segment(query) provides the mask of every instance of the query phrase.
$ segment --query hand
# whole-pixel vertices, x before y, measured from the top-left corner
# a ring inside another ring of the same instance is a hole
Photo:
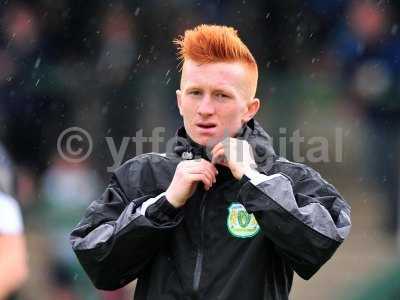
[[[216,176],[218,172],[214,165],[206,160],[202,159],[197,159],[195,160],[187,160],[183,161],[178,164],[172,181],[166,192],[166,198],[174,207],[179,207],[185,204],[188,199],[192,196],[199,181],[203,182],[205,190],[209,190],[216,181]]]
[[[225,166],[229,168],[236,179],[240,180],[247,171],[255,169],[256,165],[253,154],[252,149],[249,143],[245,140],[241,140],[234,138],[226,138],[221,142],[215,145],[211,151],[213,164],[220,164]]]

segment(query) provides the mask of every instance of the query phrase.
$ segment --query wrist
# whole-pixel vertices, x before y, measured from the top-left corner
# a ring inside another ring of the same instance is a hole
[[[175,196],[170,194],[172,193],[168,190],[167,190],[165,195],[166,199],[170,204],[176,208],[178,208],[182,206],[183,206],[183,205],[182,201],[177,201]]]

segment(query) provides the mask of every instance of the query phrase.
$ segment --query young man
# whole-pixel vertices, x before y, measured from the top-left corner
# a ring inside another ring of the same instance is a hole
[[[165,154],[149,153],[131,159],[113,173],[110,183],[101,198],[91,204],[84,217],[71,234],[71,243],[81,263],[97,288],[104,289],[118,289],[138,277],[135,299],[288,299],[294,272],[308,280],[333,254],[350,232],[350,208],[335,189],[314,170],[304,165],[290,162],[276,155],[270,144],[270,138],[253,118],[261,103],[255,96],[258,74],[256,62],[248,49],[239,38],[234,29],[222,26],[202,25],[188,31],[176,41],[183,64],[180,90],[177,91],[177,102],[184,124],[178,131],[174,150]]]

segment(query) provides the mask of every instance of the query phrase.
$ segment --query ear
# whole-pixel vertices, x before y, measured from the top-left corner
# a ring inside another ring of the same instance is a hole
[[[247,109],[243,117],[243,121],[246,122],[247,122],[254,117],[257,113],[260,107],[260,101],[258,98],[254,98],[252,99],[246,103]]]
[[[177,101],[177,105],[179,110],[180,115],[183,116],[182,114],[181,105],[181,100],[182,102],[181,98],[182,94],[180,90],[178,90],[180,89],[176,90]]]

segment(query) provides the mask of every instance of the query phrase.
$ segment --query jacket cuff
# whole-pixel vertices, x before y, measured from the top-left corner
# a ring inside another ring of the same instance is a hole
[[[170,204],[164,194],[159,200],[152,204],[146,209],[145,216],[153,221],[160,224],[177,220],[180,216],[182,213],[182,208],[177,208]]]
[[[261,183],[267,180],[268,180],[269,177],[255,169],[251,169],[247,171],[246,171],[242,177],[239,181],[240,184],[243,185],[249,181],[254,185],[256,186]]]
[[[246,183],[250,181],[250,178],[244,174],[239,181],[240,186],[242,186],[246,184]]]

